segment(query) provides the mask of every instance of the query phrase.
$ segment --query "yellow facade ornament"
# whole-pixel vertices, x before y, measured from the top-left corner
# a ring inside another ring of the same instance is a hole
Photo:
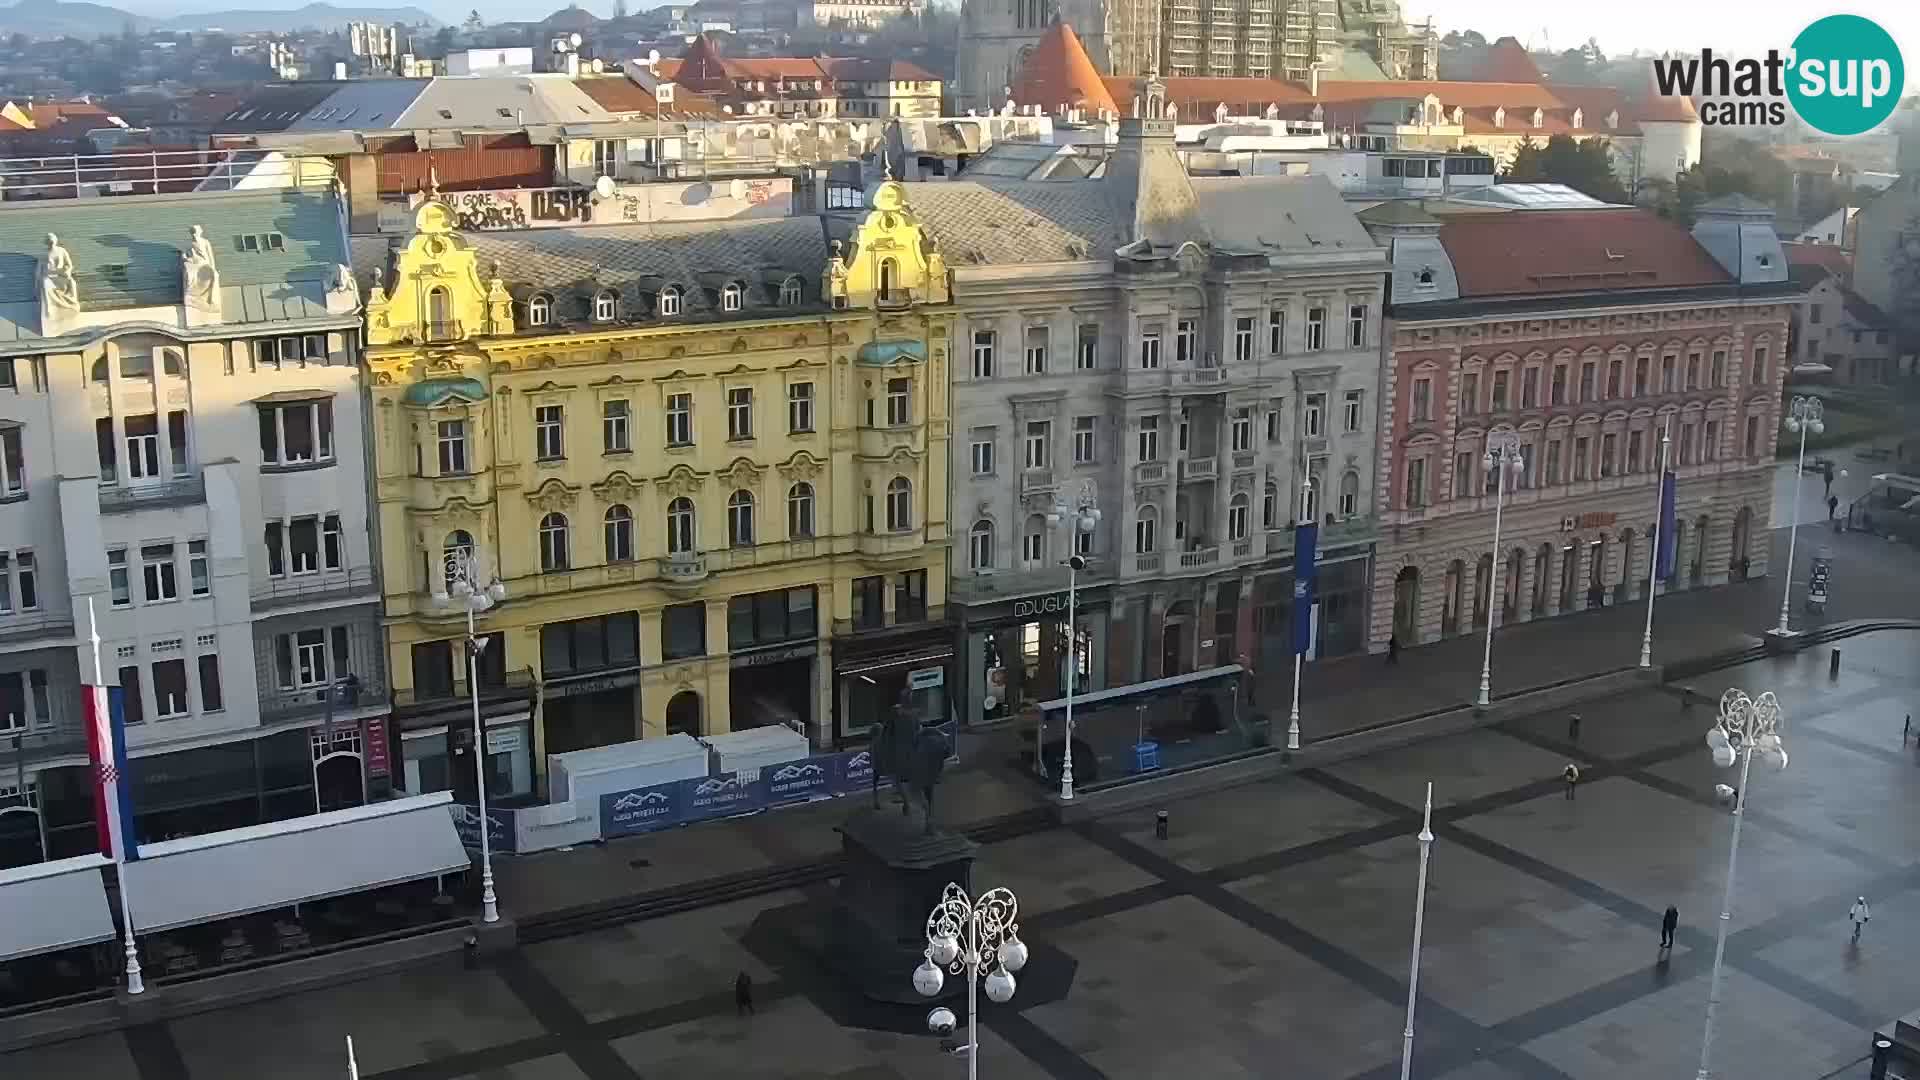
[[[570,509],[576,506],[578,490],[569,486],[557,478],[550,478],[526,494],[529,503],[542,510],[551,513]]]

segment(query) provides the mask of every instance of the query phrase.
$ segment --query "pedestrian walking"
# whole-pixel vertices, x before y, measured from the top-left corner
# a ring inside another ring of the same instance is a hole
[[[1907,713],[1903,725],[1903,745],[1907,742],[1910,736],[1911,728],[1911,714]]]
[[[1389,638],[1387,654],[1387,665],[1397,665],[1399,661],[1399,657],[1400,645],[1396,634]]]
[[[1838,504],[1839,500],[1837,496],[1829,495],[1826,500],[1829,512],[1829,521],[1833,521],[1836,517]]]
[[[1575,790],[1580,778],[1580,771],[1576,764],[1568,763],[1563,771],[1563,779],[1565,783],[1565,799],[1571,801],[1575,799]]]
[[[1824,482],[1826,495],[1831,497],[1831,490],[1835,475],[1834,465],[1829,461],[1822,465],[1822,474]]]
[[[1568,730],[1568,734],[1570,741],[1578,742],[1580,734],[1580,727],[1582,718],[1579,713],[1571,713],[1569,719]]]
[[[737,1016],[754,1016],[754,1006],[752,998],[752,979],[744,970],[738,974],[734,987]]]
[[[1857,944],[1864,926],[1871,916],[1869,905],[1862,895],[1857,898],[1856,902],[1850,910],[1849,917],[1853,925],[1851,942]]]
[[[1673,946],[1675,932],[1677,928],[1678,916],[1677,907],[1669,905],[1663,916],[1661,926],[1661,950],[1670,950]]]

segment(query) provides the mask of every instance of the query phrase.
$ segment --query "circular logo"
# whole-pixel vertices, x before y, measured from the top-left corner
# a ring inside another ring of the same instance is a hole
[[[1797,114],[1810,126],[1827,134],[1843,136],[1864,133],[1884,121],[1896,106],[1905,87],[1905,72],[1899,49],[1892,37],[1874,21],[1855,15],[1832,15],[1813,22],[1796,37],[1787,82],[1787,94]]]

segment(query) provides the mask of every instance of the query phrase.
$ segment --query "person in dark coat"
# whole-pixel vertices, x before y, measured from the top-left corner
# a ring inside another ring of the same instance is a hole
[[[752,979],[745,971],[741,971],[736,980],[734,990],[735,994],[737,1015],[742,1016],[749,1016],[754,1015],[754,1006],[752,998]]]
[[[1389,637],[1387,653],[1387,664],[1392,665],[1396,665],[1399,661],[1400,644],[1396,635]]]
[[[1670,950],[1673,946],[1675,932],[1677,928],[1678,916],[1677,908],[1670,905],[1664,913],[1661,924],[1661,950]]]

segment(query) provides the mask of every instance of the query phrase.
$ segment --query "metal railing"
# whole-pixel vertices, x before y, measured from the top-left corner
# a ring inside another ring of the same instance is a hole
[[[331,165],[322,158],[287,157],[258,150],[128,150],[101,154],[0,158],[0,200],[13,201],[103,197],[147,194],[327,186],[335,179]]]
[[[65,612],[42,611],[38,612],[0,613],[0,641],[47,636],[67,636],[73,632],[74,619],[71,613]]]
[[[205,478],[197,472],[189,475],[178,476],[158,482],[103,486],[99,490],[99,506],[102,513],[124,512],[205,501]]]
[[[1180,553],[1179,564],[1182,569],[1198,568],[1215,564],[1219,562],[1220,554],[1220,548],[1216,546],[1197,549]]]
[[[355,673],[355,682],[340,680],[331,684],[292,689],[263,687],[259,696],[261,717],[282,720],[327,713],[329,706],[327,696],[330,689],[333,695],[331,710],[337,714],[351,713],[359,709],[385,705],[390,692],[380,676],[365,676]]]
[[[363,593],[373,594],[376,590],[375,574],[370,566],[337,571],[291,576],[255,583],[251,590],[252,605],[257,609],[312,602]]]
[[[487,681],[484,671],[479,694],[483,704],[492,701],[529,697],[537,681],[532,667],[507,671],[501,680]],[[399,688],[392,691],[391,700],[395,709],[463,699],[468,696],[467,688],[458,682],[440,686]],[[462,650],[465,644],[456,643]],[[463,657],[455,657],[463,663]]]

